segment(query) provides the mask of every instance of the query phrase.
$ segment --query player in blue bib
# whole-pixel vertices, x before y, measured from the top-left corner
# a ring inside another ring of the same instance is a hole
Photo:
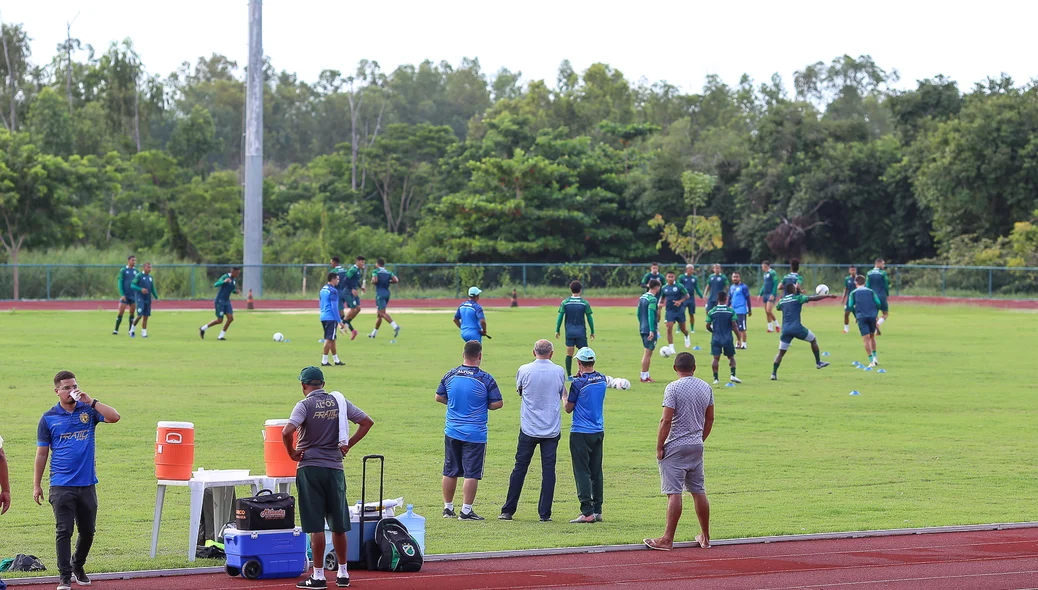
[[[486,322],[483,309],[479,303],[479,297],[482,291],[477,287],[473,286],[468,291],[469,299],[459,305],[454,318],[454,323],[460,330],[461,339],[466,342],[473,341],[482,342],[482,337],[486,335]]]
[[[752,307],[750,290],[748,286],[741,281],[741,274],[737,272],[732,272],[732,284],[729,289],[728,300],[732,309],[736,313],[737,329],[737,347],[743,349],[747,349],[747,317],[752,315]]]

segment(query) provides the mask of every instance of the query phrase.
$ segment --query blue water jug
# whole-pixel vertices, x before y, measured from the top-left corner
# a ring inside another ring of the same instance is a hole
[[[426,551],[425,546],[425,530],[426,518],[414,513],[412,504],[408,504],[407,509],[405,513],[396,517],[407,529],[410,534],[418,544],[424,557]]]

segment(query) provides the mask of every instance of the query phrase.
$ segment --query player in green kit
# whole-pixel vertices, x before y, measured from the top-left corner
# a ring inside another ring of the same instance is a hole
[[[795,285],[796,289],[796,293],[803,293],[803,276],[799,273],[800,267],[800,261],[796,258],[790,259],[790,272],[783,277],[782,282],[782,290],[784,294],[786,291],[786,287],[791,284]]]
[[[703,298],[703,294],[698,285],[698,279],[695,275],[694,265],[687,263],[684,274],[678,276],[678,282],[689,292],[689,300],[685,302],[683,307],[688,311],[689,317],[689,333],[694,334],[695,315],[697,303],[695,297]]]
[[[663,280],[663,276],[660,274],[659,269],[660,264],[657,262],[652,262],[650,266],[650,271],[643,276],[640,283],[641,287],[648,291],[648,283],[652,280],[657,280],[662,286]]]
[[[864,346],[870,360],[869,367],[874,367],[878,365],[876,346],[877,317],[879,313],[881,303],[877,294],[865,286],[866,278],[859,275],[856,279],[856,289],[852,291],[846,304],[846,311],[854,313],[857,321]]]
[[[355,339],[358,333],[353,327],[352,322],[361,311],[360,293],[366,292],[366,283],[363,274],[365,268],[366,260],[364,256],[356,256],[355,264],[346,270],[341,280],[340,286],[345,285],[343,292],[344,300],[340,303],[344,304],[344,309],[348,309],[343,318],[343,322],[351,332],[351,340]]]
[[[885,269],[885,260],[878,257],[875,261],[875,267],[868,272],[866,276],[866,286],[870,288],[879,298],[882,315],[877,322],[877,335],[882,335],[880,328],[887,319],[889,312],[888,299],[890,288],[890,282],[889,277]]]
[[[769,333],[779,329],[779,324],[774,313],[774,307],[778,300],[778,283],[777,273],[771,268],[770,261],[765,260],[761,263],[762,277],[762,287],[759,294],[766,313],[767,329]]]
[[[572,363],[575,350],[588,347],[588,336],[587,327],[590,327],[590,340],[595,340],[595,330],[591,307],[588,301],[582,298],[582,284],[575,280],[570,283],[571,296],[561,302],[558,313],[555,337],[559,339],[563,322],[565,322],[565,330],[567,351],[565,365],[568,380],[572,380]],[[585,327],[585,318],[587,323]]]
[[[137,319],[131,323],[130,332],[130,337],[134,338],[134,327],[143,319],[141,335],[143,339],[148,337],[147,331],[148,323],[151,313],[151,303],[153,299],[157,300],[158,296],[154,284],[154,279],[151,274],[151,266],[150,262],[145,262],[143,268],[143,273],[138,273],[131,284],[131,288],[135,294],[135,299],[137,311]]]
[[[723,292],[727,293],[729,288],[729,280],[727,276],[722,273],[722,268],[720,264],[713,264],[713,273],[708,277],[707,286],[705,293],[705,298],[707,299],[706,308],[707,313],[717,302],[719,293]]]
[[[400,327],[389,315],[386,310],[391,297],[390,292],[390,285],[398,283],[399,279],[394,273],[385,268],[385,261],[381,258],[376,259],[376,268],[373,273],[372,278],[372,282],[376,289],[376,297],[377,317],[375,326],[373,332],[369,334],[369,338],[376,338],[378,330],[384,320],[390,323],[394,330],[394,339],[398,336],[400,331]]]
[[[798,293],[799,285],[794,282],[785,285],[785,297],[775,306],[783,313],[779,350],[774,362],[771,380],[777,380],[777,372],[783,358],[793,339],[799,339],[810,343],[816,362],[816,369],[822,369],[830,364],[820,360],[820,350],[815,335],[801,323],[802,308],[805,303],[839,297],[835,294],[808,296]]]
[[[640,297],[637,310],[641,337],[643,345],[643,355],[641,365],[640,381],[644,383],[652,383],[649,370],[653,352],[659,339],[658,326],[658,294],[662,285],[657,279],[650,279],[647,284],[648,291]]]
[[[131,286],[133,280],[136,276],[135,264],[136,258],[132,255],[128,257],[126,266],[120,270],[118,278],[118,283],[120,298],[119,303],[117,320],[112,334],[117,335],[125,311],[128,307],[130,311],[130,320],[131,328],[134,321],[135,304],[134,295]]]
[[[206,330],[225,321],[224,325],[218,337],[220,341],[226,340],[226,332],[233,321],[233,309],[230,299],[231,295],[239,293],[236,284],[236,280],[240,273],[240,268],[234,267],[227,273],[223,275],[213,284],[213,288],[218,288],[218,292],[214,301],[216,319],[211,322],[200,327],[199,332],[200,338],[204,339]]]
[[[842,305],[846,308],[850,294],[857,288],[856,280],[857,276],[857,271],[856,266],[852,265],[848,268],[849,274],[844,277],[844,282],[845,288],[842,299]],[[850,309],[845,309],[844,316],[844,324],[843,331],[845,334],[849,333],[849,319],[851,311]]]
[[[713,357],[712,366],[715,384],[719,384],[719,360],[722,353],[728,358],[730,369],[730,382],[735,383],[741,383],[736,374],[736,349],[733,339],[733,334],[738,332],[738,325],[736,315],[733,309],[727,305],[727,293],[721,292],[718,296],[718,304],[707,313],[707,329],[712,333],[711,344],[711,353]]]
[[[683,285],[676,283],[676,274],[669,270],[666,274],[666,284],[661,287],[659,302],[664,305],[668,345],[673,345],[674,324],[677,322],[680,330],[684,336],[686,349],[691,347],[691,342],[689,332],[686,326],[684,310],[685,304],[689,298],[689,293]]]

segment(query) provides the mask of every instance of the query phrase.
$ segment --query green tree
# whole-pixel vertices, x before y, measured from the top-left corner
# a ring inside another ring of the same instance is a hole
[[[696,263],[705,254],[711,251],[720,249],[723,245],[721,222],[718,216],[705,217],[698,215],[698,210],[706,204],[716,185],[717,178],[700,172],[686,171],[681,176],[685,202],[692,212],[686,219],[682,228],[673,223],[667,223],[662,215],[658,214],[649,222],[649,226],[660,231],[660,238],[656,245],[657,251],[665,244],[688,263]]]
[[[72,154],[75,148],[72,123],[67,104],[51,87],[45,87],[38,94],[30,107],[28,117],[28,129],[31,139],[43,152],[67,158]]]
[[[211,167],[209,160],[210,156],[220,150],[220,142],[215,135],[215,126],[211,114],[199,105],[195,105],[187,117],[177,122],[168,146],[169,151],[177,161],[179,165],[200,175],[204,178],[208,173]]]

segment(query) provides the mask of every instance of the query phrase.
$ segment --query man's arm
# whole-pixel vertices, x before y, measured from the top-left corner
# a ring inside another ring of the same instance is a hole
[[[374,424],[373,420],[369,417],[365,416],[365,418],[358,422],[358,429],[349,439],[347,450],[343,451],[345,455],[349,448],[353,448],[361,440],[365,437]]]
[[[6,513],[10,507],[11,501],[9,475],[8,465],[5,453],[0,446],[0,515]]]
[[[456,316],[453,321],[455,323],[456,327],[460,328],[461,326],[461,321]]]
[[[230,280],[229,276],[225,275],[222,275],[218,280],[214,282],[213,287],[216,288],[220,287],[223,284],[229,281]]]
[[[595,338],[595,330],[593,317],[593,313],[590,304],[585,301],[585,316],[589,326],[590,330],[590,336],[593,341]]]
[[[747,285],[743,284],[742,286],[747,306],[748,314],[752,316],[752,297],[749,289]]]
[[[121,417],[119,413],[112,407],[98,401],[95,405],[93,398],[84,392],[81,391],[82,395],[79,401],[88,405],[92,405],[93,409],[103,416],[106,423],[115,423],[119,421]]]
[[[42,478],[48,459],[50,446],[38,446],[35,459],[34,472],[34,499],[38,505],[42,504],[43,495],[42,484]]]
[[[486,335],[487,331],[487,324],[485,319],[481,318],[480,320],[481,332],[482,335]]]
[[[283,443],[290,457],[294,461],[298,462],[303,459],[304,452],[297,450],[293,435],[297,430],[297,425],[290,423],[283,428],[282,437]]]
[[[664,445],[671,432],[674,413],[674,409],[669,407],[664,407],[658,430],[657,445],[656,454],[658,459],[662,460],[664,456]]]
[[[131,282],[131,290],[138,292],[142,292],[142,289],[139,283],[140,275],[135,275]]]
[[[648,287],[648,282],[650,279],[651,273],[645,273],[642,278],[640,282],[640,286],[647,289]]]
[[[658,336],[658,323],[659,321],[658,306],[657,302],[654,300],[649,303],[648,310],[649,316],[652,323],[652,332]]]
[[[678,284],[679,288],[679,292],[683,295],[678,300],[674,302],[674,308],[680,307],[684,303],[690,298],[689,294],[686,288],[682,285]]]
[[[399,278],[393,273],[391,273],[390,278],[390,284],[394,284],[399,282]]]
[[[705,419],[702,439],[705,443],[712,430],[714,419],[714,405],[712,404],[708,406],[705,414]]]
[[[836,298],[840,296],[831,293],[824,295],[819,295],[807,296],[806,301],[808,302],[812,302],[832,298]]]
[[[846,299],[845,308],[845,312],[850,312],[854,311],[855,303],[855,295],[852,291]]]
[[[487,388],[488,410],[496,410],[503,407],[503,397],[497,384],[493,378],[490,378]]]
[[[564,317],[564,310],[565,304],[561,303],[559,307],[556,324],[556,329],[555,333],[557,338],[559,338],[561,327]]]
[[[570,386],[570,391],[567,399],[566,397],[565,409],[566,413],[572,413],[574,409],[579,396],[579,390],[576,383],[575,383]]]
[[[124,297],[126,295],[123,282],[122,274],[122,270],[121,268],[117,276],[117,281],[120,297]]]

